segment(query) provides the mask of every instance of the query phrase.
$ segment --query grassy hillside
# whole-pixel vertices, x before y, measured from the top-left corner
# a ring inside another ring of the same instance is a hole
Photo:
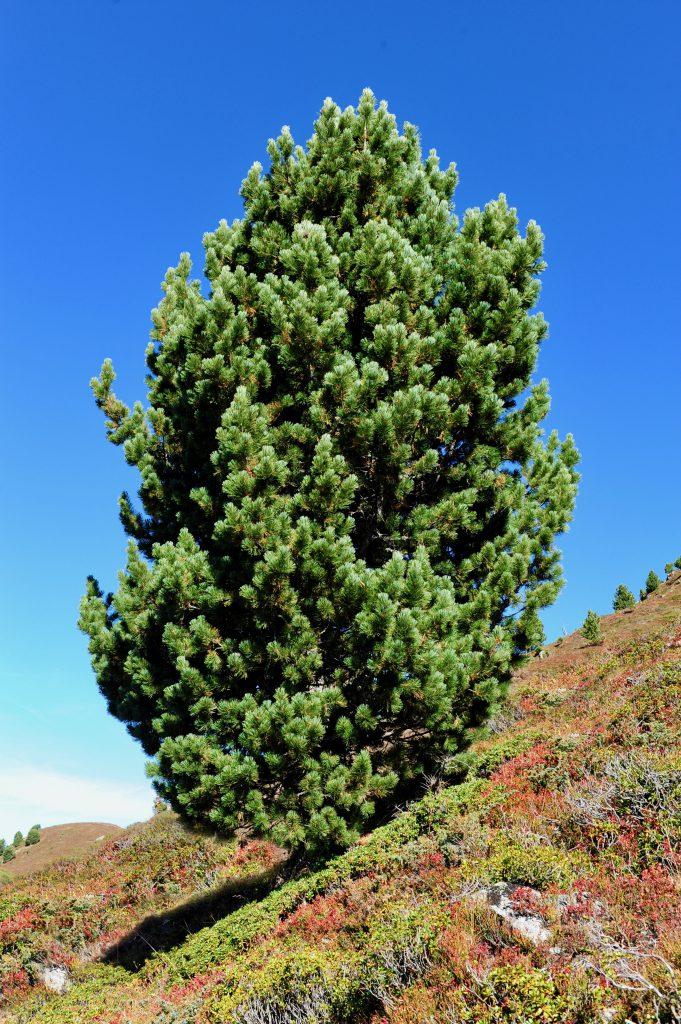
[[[76,858],[88,852],[95,844],[104,840],[115,833],[123,831],[119,826],[108,823],[72,823],[48,827],[41,829],[39,842],[34,845],[18,847],[15,859],[4,864],[1,868],[13,878],[39,871],[56,861]]]
[[[186,831],[168,814],[114,837],[83,861],[18,879],[0,891],[0,970],[3,1022],[58,1024],[272,1024],[361,1022],[403,1024],[562,1024],[681,1021],[681,853],[681,574],[635,608],[603,619],[604,644],[589,648],[578,633],[553,645],[518,673],[509,705],[481,742],[447,766],[447,780],[433,780],[433,790],[323,869],[283,881],[280,854],[271,845],[224,843]],[[65,967],[72,986],[59,996],[34,983],[45,964]]]

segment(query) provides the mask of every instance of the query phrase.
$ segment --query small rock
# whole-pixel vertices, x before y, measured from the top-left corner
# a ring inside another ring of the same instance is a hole
[[[71,982],[68,970],[64,967],[60,966],[38,965],[36,968],[36,975],[39,981],[50,991],[60,995],[66,992],[71,986]]]
[[[485,899],[491,910],[508,923],[510,927],[536,945],[547,941],[552,934],[538,915],[517,912],[513,907],[512,896],[518,886],[501,882],[488,887],[482,891],[479,897]]]

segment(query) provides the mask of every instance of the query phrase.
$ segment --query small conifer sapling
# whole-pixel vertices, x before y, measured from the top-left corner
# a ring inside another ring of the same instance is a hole
[[[613,600],[613,607],[614,611],[619,611],[631,609],[635,606],[635,599],[634,595],[626,585],[620,584],[616,589]]]
[[[595,611],[589,609],[581,630],[582,634],[590,645],[597,645],[603,642],[603,636],[600,623],[600,618]]]
[[[661,581],[657,573],[651,569],[645,581],[645,592],[646,596],[655,592],[661,584]]]

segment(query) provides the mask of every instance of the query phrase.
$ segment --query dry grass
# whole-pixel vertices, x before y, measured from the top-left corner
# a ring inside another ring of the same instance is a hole
[[[42,869],[59,860],[72,860],[87,854],[100,842],[123,830],[115,824],[96,822],[72,823],[49,827],[42,829],[40,842],[32,846],[25,846],[18,849],[14,860],[2,865],[3,870],[15,878],[31,874]]]
[[[559,672],[566,668],[579,669],[593,666],[602,660],[604,652],[613,652],[625,646],[660,632],[668,625],[678,623],[681,617],[681,571],[676,571],[655,592],[630,610],[617,612],[601,617],[600,623],[603,636],[603,644],[590,646],[579,630],[546,646],[541,657],[534,657],[517,675],[517,682],[528,682],[548,671]]]

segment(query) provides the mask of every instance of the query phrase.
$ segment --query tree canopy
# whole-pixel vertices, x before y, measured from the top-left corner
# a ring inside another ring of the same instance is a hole
[[[575,497],[577,453],[571,438],[545,437],[540,426],[549,409],[548,384],[530,382],[547,325],[535,307],[543,265],[541,232],[532,220],[523,235],[504,195],[457,221],[451,205],[458,173],[421,154],[417,130],[407,123],[400,132],[387,107],[365,91],[356,110],[325,102],[306,148],[296,145],[287,127],[268,147],[269,168],[254,165],[243,184],[244,216],[205,235],[205,294],[185,253],[166,276],[147,351],[148,403],[128,407],[113,393],[114,371],[108,360],[92,386],[111,438],[141,475],[139,507],[124,493],[119,512],[131,544],[116,594],[105,595],[92,577],[80,610],[97,678],[111,710],[153,759],[156,790],[187,818],[227,832],[244,826],[290,847],[325,848],[347,844],[372,820],[382,802],[410,792],[447,752],[458,749],[503,697],[511,668],[543,639],[538,611],[555,599],[562,581],[555,537],[567,527]]]

